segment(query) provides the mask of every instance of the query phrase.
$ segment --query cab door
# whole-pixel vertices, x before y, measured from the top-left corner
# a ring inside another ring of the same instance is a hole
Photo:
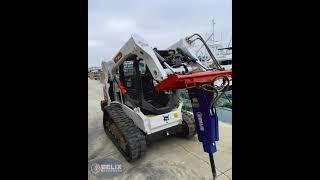
[[[129,60],[125,60],[121,66],[119,68],[119,72],[121,84],[123,85],[131,99],[133,100],[136,105],[139,105],[139,100],[141,96],[141,85],[139,73],[139,67],[137,63],[140,63],[133,59],[127,59]],[[126,99],[124,103],[129,105],[127,100]]]

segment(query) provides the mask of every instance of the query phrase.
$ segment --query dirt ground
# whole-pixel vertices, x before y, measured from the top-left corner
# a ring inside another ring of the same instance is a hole
[[[100,107],[100,101],[103,97],[102,92],[102,85],[99,81],[88,79],[88,163],[98,159],[113,159],[121,161],[123,169],[123,172],[112,178],[116,180],[121,179],[132,179],[136,180],[155,179],[212,179],[212,176],[208,154],[204,152],[201,143],[199,143],[196,136],[193,139],[189,140],[176,137],[169,137],[155,142],[147,146],[147,151],[144,157],[133,163],[128,163],[116,148],[104,132],[102,124],[102,113]],[[232,125],[220,122],[220,139],[217,143],[218,152],[214,154],[218,178],[219,180],[232,179]],[[88,180],[97,180],[102,179],[93,175],[88,169]]]

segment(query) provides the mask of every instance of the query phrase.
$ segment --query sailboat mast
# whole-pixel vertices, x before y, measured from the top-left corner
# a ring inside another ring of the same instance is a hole
[[[214,41],[215,43],[214,38],[215,40],[214,29],[214,24],[215,26],[214,17],[212,21],[213,29],[213,34],[212,38],[213,42],[213,47],[214,45]]]

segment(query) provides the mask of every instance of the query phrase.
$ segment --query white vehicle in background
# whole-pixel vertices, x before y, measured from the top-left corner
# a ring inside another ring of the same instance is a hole
[[[88,78],[90,78],[92,80],[99,80],[100,78],[101,72],[102,72],[100,67],[92,67],[88,68]]]

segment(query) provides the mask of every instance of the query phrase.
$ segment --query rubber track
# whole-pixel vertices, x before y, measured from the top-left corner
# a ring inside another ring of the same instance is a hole
[[[124,155],[127,160],[127,161],[131,162],[135,161],[144,155],[146,150],[146,142],[145,137],[142,133],[130,118],[124,113],[122,107],[121,109],[121,105],[115,104],[111,104],[110,106],[106,106],[105,109],[109,116],[113,121],[118,126],[124,137],[128,145],[129,150],[129,154],[124,153],[121,148],[120,146],[114,138],[113,141],[115,145],[116,145],[120,152]]]
[[[185,121],[187,123],[188,127],[188,134],[186,136],[187,138],[191,138],[192,137],[196,134],[195,127],[195,122],[194,118],[192,114],[184,110],[182,110],[182,117],[183,121]]]

